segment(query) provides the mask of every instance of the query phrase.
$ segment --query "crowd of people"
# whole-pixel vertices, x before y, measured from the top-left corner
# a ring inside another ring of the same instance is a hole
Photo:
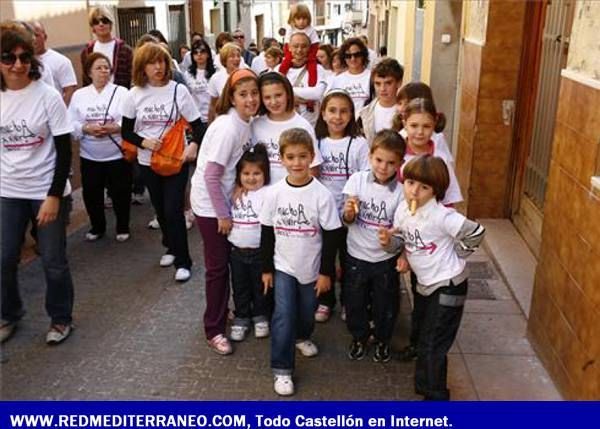
[[[52,321],[46,339],[50,345],[64,341],[72,332],[73,284],[66,253],[66,227],[70,206],[71,139],[78,139],[83,199],[91,225],[84,238],[91,243],[106,236],[105,199],[110,201],[116,217],[115,242],[131,240],[130,208],[147,189],[156,217],[149,225],[161,230],[164,252],[157,260],[161,267],[175,267],[174,280],[184,283],[191,278],[192,256],[188,244],[188,230],[193,220],[201,233],[204,252],[206,307],[203,320],[208,347],[226,356],[253,331],[256,338],[270,337],[275,393],[285,396],[294,394],[295,355],[316,356],[320,349],[311,339],[316,322],[327,322],[337,305],[352,338],[346,357],[359,361],[371,353],[373,361],[386,364],[392,358],[391,343],[399,307],[400,274],[409,272],[414,301],[410,342],[399,354],[401,361],[416,360],[415,391],[428,399],[449,400],[446,356],[459,328],[468,286],[465,258],[478,247],[485,230],[453,209],[462,198],[444,135],[445,116],[436,109],[431,89],[423,82],[403,83],[403,67],[394,58],[374,56],[363,37],[348,37],[339,48],[321,44],[305,5],[292,6],[284,45],[265,37],[259,56],[247,49],[242,30],[217,35],[214,50],[200,34],[193,33],[191,49],[179,50],[180,62],[175,61],[162,34],[156,29],[141,37],[134,50],[113,34],[114,17],[103,6],[90,9],[89,24],[95,36],[81,52],[83,87],[77,89],[72,63],[45,45],[46,33],[41,23],[9,22],[1,23],[1,106],[2,314],[0,340],[8,340],[24,313],[17,280],[21,247],[29,224],[37,241],[47,285],[46,309]],[[233,312],[230,318],[230,284],[233,291]]]

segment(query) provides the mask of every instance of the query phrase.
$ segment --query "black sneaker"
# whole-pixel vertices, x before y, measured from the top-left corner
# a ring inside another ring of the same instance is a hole
[[[391,349],[389,345],[383,342],[379,341],[375,347],[375,351],[373,357],[373,362],[379,362],[383,363],[388,362],[391,358]]]
[[[354,340],[350,345],[347,355],[350,360],[361,360],[367,355],[367,351],[366,344],[360,341]]]
[[[399,360],[403,361],[404,362],[409,362],[415,360],[417,357],[417,351],[416,347],[412,345],[408,345],[400,351],[398,356]]]

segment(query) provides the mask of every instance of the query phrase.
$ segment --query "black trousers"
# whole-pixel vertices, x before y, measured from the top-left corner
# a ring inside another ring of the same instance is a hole
[[[418,325],[417,360],[415,374],[415,392],[424,395],[425,399],[436,400],[450,400],[450,392],[447,386],[447,354],[455,339],[460,325],[468,288],[468,281],[466,280],[459,284],[441,287],[428,296],[423,296],[417,292],[414,297],[414,312],[419,316]]]
[[[189,253],[186,224],[184,214],[185,192],[188,176],[188,164],[183,164],[181,171],[177,174],[170,176],[160,176],[147,166],[140,165],[140,170],[145,184],[149,191],[151,201],[156,213],[162,233],[162,244],[167,249],[166,253],[171,254],[175,256],[174,264],[176,268],[191,268],[192,262]]]
[[[106,186],[112,201],[116,219],[116,230],[117,234],[129,233],[131,193],[132,169],[131,164],[122,159],[110,161],[96,161],[80,158],[82,189],[83,200],[92,226],[91,233],[102,234],[106,232],[106,221],[104,205],[104,190]]]

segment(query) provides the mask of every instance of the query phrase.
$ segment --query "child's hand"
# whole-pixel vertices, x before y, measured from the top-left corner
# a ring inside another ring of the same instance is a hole
[[[343,210],[343,217],[346,222],[350,223],[354,222],[359,211],[359,200],[357,196],[349,196],[346,200]]]
[[[409,271],[410,269],[410,265],[404,253],[402,253],[399,257],[396,264],[396,271],[400,273],[405,273]]]
[[[267,296],[269,289],[273,288],[273,274],[271,273],[263,273],[262,276],[263,290],[263,294]]]
[[[326,292],[330,290],[331,286],[331,280],[329,276],[327,276],[320,274],[318,278],[314,288],[316,291],[316,295],[317,297]]]
[[[385,247],[389,246],[391,242],[391,237],[399,231],[395,228],[387,229],[388,228],[381,227],[380,229],[379,227],[377,234],[380,245],[385,248]]]
[[[184,151],[183,158],[184,156],[184,162],[192,162],[196,160],[197,158],[198,150],[198,146],[195,142],[191,142],[191,143],[187,145]]]
[[[230,233],[233,224],[231,219],[229,218],[219,218],[218,221],[218,233],[220,234],[227,235]]]

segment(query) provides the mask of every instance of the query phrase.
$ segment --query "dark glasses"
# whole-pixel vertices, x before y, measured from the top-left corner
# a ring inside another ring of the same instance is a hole
[[[15,64],[18,58],[21,64],[30,64],[33,58],[32,53],[24,52],[18,55],[13,53],[5,52],[1,54],[0,61],[3,65],[11,66]]]
[[[193,52],[195,54],[199,54],[206,53],[207,51],[206,49],[198,48],[199,49],[194,49]]]
[[[347,53],[344,55],[345,59],[357,58],[361,58],[363,55],[363,53],[361,52],[357,52],[355,53]]]
[[[105,17],[101,17],[101,18],[92,20],[92,25],[97,25],[101,23],[106,25],[111,24],[111,20]]]
[[[234,34],[233,39],[243,39],[246,37],[243,35],[235,35]]]

